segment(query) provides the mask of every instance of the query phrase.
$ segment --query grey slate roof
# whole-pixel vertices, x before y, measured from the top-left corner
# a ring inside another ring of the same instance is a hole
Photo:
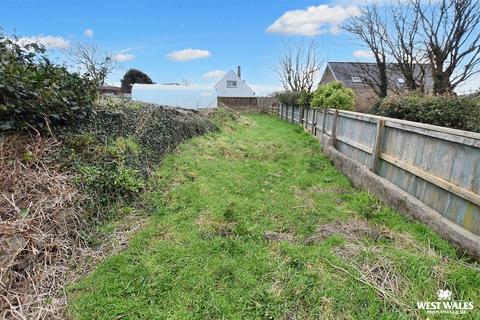
[[[338,81],[342,82],[345,86],[349,87],[357,84],[352,81],[351,77],[357,76],[361,78],[367,78],[376,76],[376,72],[377,68],[375,63],[367,62],[328,62],[326,67],[329,67],[336,79]],[[398,79],[403,77],[396,64],[390,62],[387,66],[387,75],[390,81],[394,81],[394,83],[398,84],[397,78]],[[425,87],[427,90],[433,87],[433,82],[431,77],[431,73],[427,70],[425,77]]]

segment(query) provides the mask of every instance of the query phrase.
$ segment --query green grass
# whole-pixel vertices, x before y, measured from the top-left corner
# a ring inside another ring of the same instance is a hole
[[[222,119],[222,132],[193,139],[182,145],[175,154],[169,155],[153,177],[146,201],[153,215],[149,224],[132,239],[127,249],[108,259],[84,280],[69,288],[70,314],[77,319],[373,319],[408,319],[427,316],[416,309],[416,301],[436,301],[436,290],[449,288],[456,300],[474,301],[477,312],[480,307],[480,274],[478,265],[462,257],[448,244],[422,224],[409,220],[378,202],[375,197],[353,188],[345,176],[338,172],[321,152],[317,141],[297,127],[268,116],[252,115],[238,120]],[[322,238],[311,241],[322,227],[329,226],[333,231]],[[480,318],[476,311],[463,315],[465,319]],[[369,228],[367,233],[357,231],[363,226]],[[277,238],[268,237],[272,232],[276,232]],[[457,320],[463,316],[450,316]]]

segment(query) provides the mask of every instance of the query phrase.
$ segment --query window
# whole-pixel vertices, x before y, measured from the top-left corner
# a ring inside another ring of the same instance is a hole
[[[237,86],[237,81],[227,81],[227,88],[236,88]]]
[[[405,82],[406,81],[402,78],[398,78],[397,80],[399,84],[404,84]]]
[[[361,78],[360,77],[352,76],[351,79],[353,83],[361,83],[363,82]]]

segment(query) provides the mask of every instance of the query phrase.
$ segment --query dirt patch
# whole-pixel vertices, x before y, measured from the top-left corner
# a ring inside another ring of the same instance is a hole
[[[270,241],[286,241],[291,242],[295,241],[295,237],[293,234],[281,232],[269,231],[265,231],[264,234],[264,238]]]
[[[387,239],[391,239],[392,237],[391,232],[384,228],[372,225],[371,225],[364,220],[356,219],[351,219],[347,220],[337,220],[318,226],[314,234],[303,241],[306,244],[314,244],[320,242],[333,235],[339,235],[350,241],[357,241],[363,238],[367,237],[374,240]]]

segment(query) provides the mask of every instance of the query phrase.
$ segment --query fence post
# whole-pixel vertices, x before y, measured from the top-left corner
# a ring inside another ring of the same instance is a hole
[[[331,133],[332,143],[333,147],[335,147],[336,137],[336,131],[338,119],[338,110],[336,109],[334,109],[334,114],[332,126],[332,135]]]
[[[294,123],[294,114],[295,108],[296,107],[292,106],[291,119],[291,123]]]
[[[371,171],[375,172],[376,173],[378,169],[379,157],[380,157],[382,140],[384,128],[384,119],[379,119],[377,123],[376,130],[375,138],[373,147],[371,165],[370,167]]]
[[[322,134],[325,134],[326,132],[326,122],[328,110],[328,108],[324,108],[323,111],[323,115],[322,130]]]
[[[311,131],[314,136],[316,135],[316,110],[314,109],[312,109],[313,113],[312,118],[312,127]]]

